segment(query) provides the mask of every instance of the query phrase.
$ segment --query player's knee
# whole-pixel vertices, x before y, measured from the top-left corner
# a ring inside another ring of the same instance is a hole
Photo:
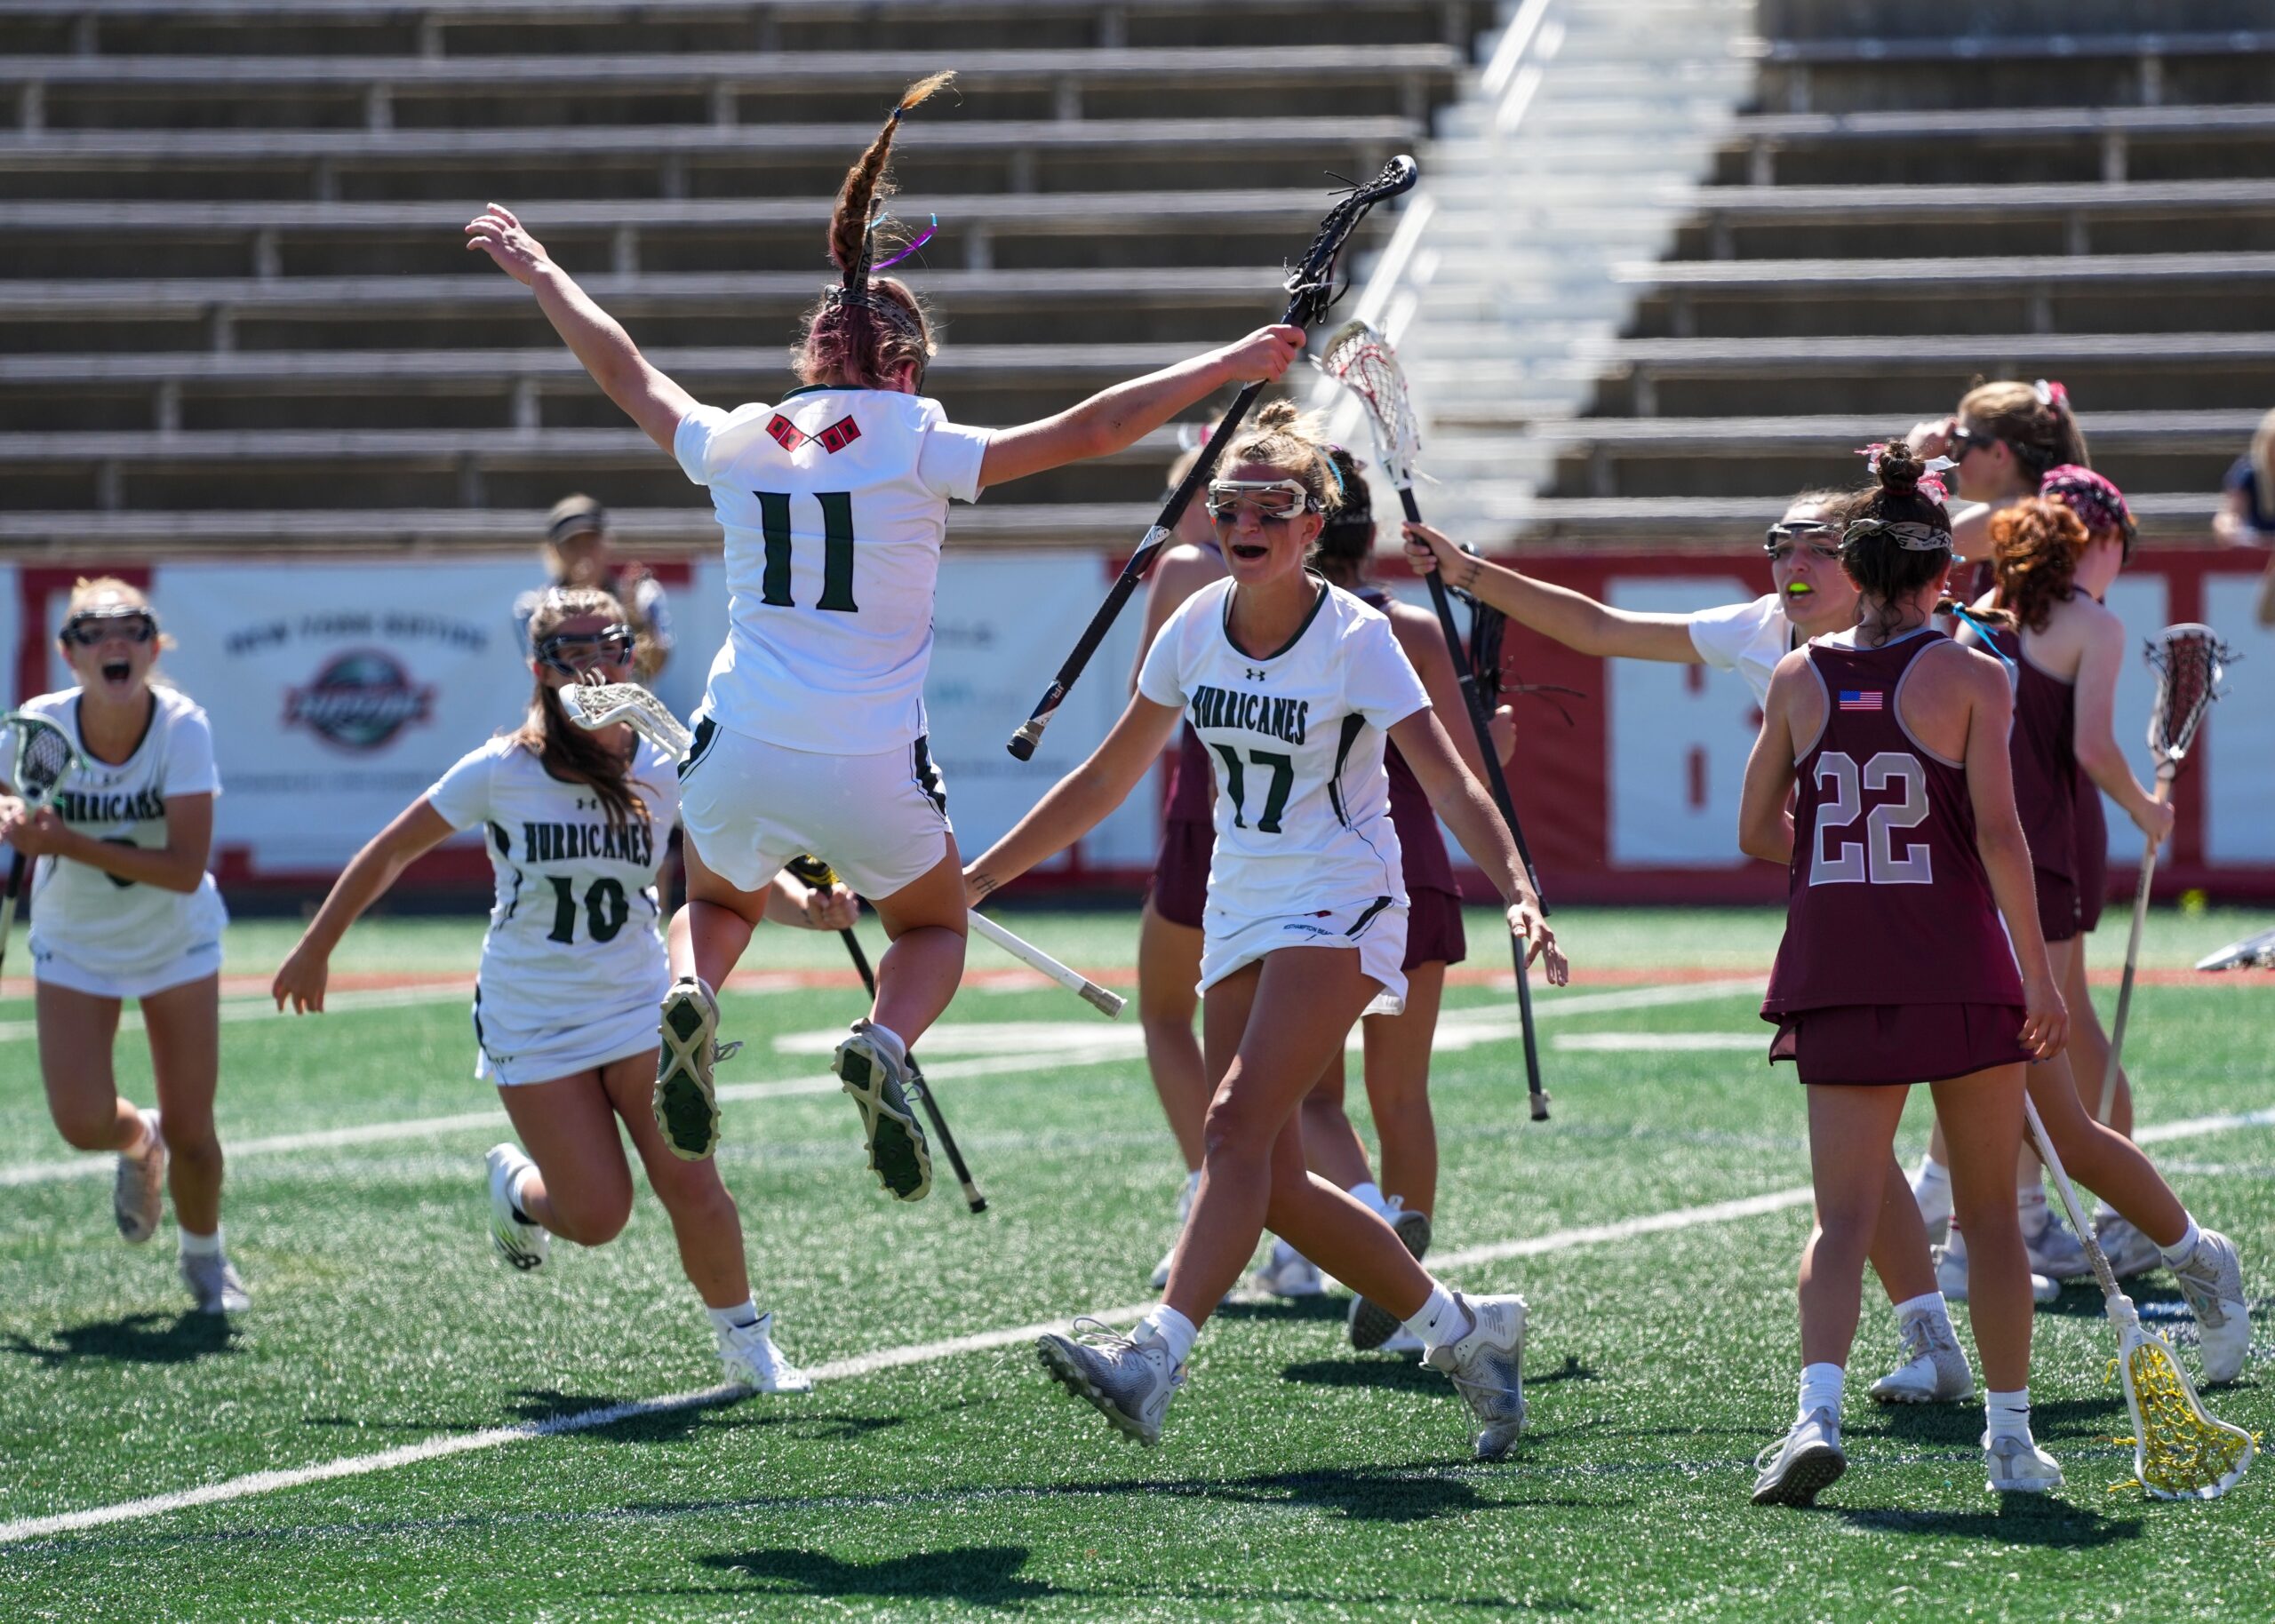
[[[1210,1158],[1224,1156],[1246,1157],[1258,1155],[1266,1151],[1281,1124],[1265,1120],[1263,1113],[1238,1096],[1220,1092],[1210,1103],[1203,1124],[1204,1155]]]
[[[703,1230],[739,1227],[738,1206],[714,1171],[709,1177],[692,1177],[675,1183],[657,1183],[657,1194],[675,1225]],[[690,1165],[692,1172],[709,1168],[709,1163]]]
[[[52,1111],[57,1130],[66,1142],[77,1150],[94,1152],[117,1150],[118,1119],[115,1108],[107,1102],[99,1107],[58,1102]]]
[[[632,1202],[630,1189],[588,1191],[571,1200],[564,1201],[549,1185],[547,1192],[551,1204],[555,1232],[566,1239],[588,1248],[607,1245],[620,1234],[629,1219]]]

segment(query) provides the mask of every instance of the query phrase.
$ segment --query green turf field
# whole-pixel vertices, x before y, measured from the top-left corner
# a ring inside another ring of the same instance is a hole
[[[2078,1289],[2040,1316],[2033,1389],[2040,1437],[2070,1474],[2058,1497],[2002,1508],[1983,1491],[1975,1409],[1876,1413],[1860,1394],[1895,1347],[1870,1285],[1847,1420],[1852,1469],[1813,1513],[1750,1508],[1751,1460],[1790,1420],[1797,1353],[1791,1277],[1808,1216],[1803,1198],[1644,1227],[1631,1222],[1799,1190],[1807,1177],[1799,1089],[1762,1065],[1754,996],[1702,973],[1760,971],[1776,940],[1772,914],[1569,911],[1556,919],[1577,967],[1620,977],[1537,998],[1555,1120],[1528,1123],[1511,999],[1486,985],[1456,990],[1435,1077],[1445,1166],[1437,1246],[1457,1284],[1529,1298],[1531,1429],[1503,1465],[1472,1463],[1466,1413],[1437,1376],[1342,1344],[1342,1305],[1231,1307],[1205,1333],[1160,1448],[1130,1447],[1042,1375],[1024,1340],[949,1354],[920,1347],[1136,1303],[1167,1240],[1178,1166],[1138,1057],[1134,1015],[1114,1026],[1055,989],[969,991],[921,1050],[994,1210],[968,1216],[946,1174],[923,1206],[895,1207],[862,1168],[855,1114],[822,1076],[824,1036],[858,1012],[857,992],[783,984],[728,996],[726,1034],[744,1038],[722,1157],[782,1345],[808,1367],[840,1367],[811,1394],[574,1423],[612,1405],[698,1392],[718,1380],[707,1329],[651,1200],[608,1249],[558,1246],[541,1274],[514,1275],[488,1249],[480,1157],[505,1120],[472,1068],[464,1000],[446,991],[293,1022],[244,1012],[225,1026],[221,1127],[235,1152],[226,1218],[257,1308],[228,1329],[183,1315],[170,1239],[131,1252],[112,1233],[106,1168],[73,1169],[40,1104],[26,999],[0,1002],[0,1618],[570,1620],[954,1616],[1398,1619],[1526,1612],[1601,1619],[2263,1619],[2275,1615],[2275,1464],[2216,1505],[2152,1505],[2108,1488],[2130,1472],[2098,1300]],[[2275,1126],[2212,1120],[2275,1107],[2275,975],[2144,985],[2128,1045],[2145,1124],[2194,1124],[2154,1151],[2191,1206],[2239,1239],[2255,1294],[2275,1278]],[[421,974],[470,969],[478,923],[380,920],[351,937],[339,969]],[[1128,917],[1028,913],[1019,927],[1069,961],[1099,968],[1130,962]],[[2221,912],[2156,920],[2147,962],[2174,967],[2264,921]],[[220,1485],[210,1502],[26,1538],[20,1524]],[[2255,1430],[2275,1424],[2268,1335],[2215,1411]],[[754,969],[841,968],[830,938],[765,932]],[[1748,1047],[1570,1048],[1561,1039],[1632,1033],[1744,1035]],[[294,931],[260,921],[234,930],[232,974],[271,968]],[[133,1033],[119,1049],[127,1091],[148,1101],[148,1060]],[[2114,916],[2094,943],[2104,967],[2123,945]],[[2169,1314],[2177,1295],[2148,1281],[2143,1310]],[[864,1357],[914,1349],[908,1362],[861,1372]],[[485,1430],[571,1423],[540,1437]]]

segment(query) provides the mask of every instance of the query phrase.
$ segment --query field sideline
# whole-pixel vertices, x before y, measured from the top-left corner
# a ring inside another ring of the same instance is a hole
[[[220,1121],[234,1156],[227,1219],[257,1307],[228,1331],[182,1314],[170,1240],[130,1252],[111,1233],[103,1166],[63,1150],[37,1097],[28,999],[0,988],[0,1615],[13,1619],[916,1617],[1407,1618],[1434,1611],[1728,1619],[2246,1617],[2275,1615],[2275,1577],[2249,1557],[2275,1541],[2275,1467],[2214,1506],[2154,1506],[2107,1489],[2130,1471],[2097,1297],[2075,1288],[2039,1318],[2033,1392],[2040,1437],[2070,1477],[2047,1503],[2000,1507],[1981,1488],[1977,1408],[1879,1413],[1851,1394],[1851,1471],[1815,1513],[1755,1512],[1744,1498],[1752,1456],[1789,1419],[1796,1356],[1791,1273],[1808,1212],[1799,1089],[1761,1063],[1768,1030],[1752,1013],[1779,919],[1768,912],[1559,912],[1578,985],[1537,996],[1554,1120],[1526,1122],[1513,1007],[1485,915],[1472,915],[1474,979],[1452,991],[1435,1074],[1446,1180],[1433,1262],[1475,1289],[1522,1289],[1534,1305],[1530,1431],[1502,1466],[1470,1462],[1465,1413],[1436,1376],[1344,1346],[1339,1295],[1321,1305],[1233,1304],[1206,1333],[1159,1449],[1129,1448],[1043,1379],[1024,1345],[1037,1326],[1081,1312],[1130,1313],[1169,1234],[1177,1161],[1146,1081],[1133,1014],[1112,1024],[977,943],[978,979],[920,1050],[993,1209],[971,1218],[945,1182],[921,1208],[896,1209],[861,1169],[855,1118],[821,1071],[831,1033],[859,1009],[830,938],[765,931],[726,1001],[726,1170],[782,1344],[826,1380],[811,1397],[720,1403],[707,1329],[650,1198],[616,1244],[516,1277],[487,1250],[479,1158],[505,1120],[472,1068],[462,991],[481,936],[476,920],[383,919],[351,936],[336,964],[361,990],[321,1021],[263,1015],[255,989],[296,932],[281,920],[233,927]],[[2189,977],[2187,963],[2264,921],[2225,911],[2153,921],[2129,1052],[2159,1162],[2195,1211],[2237,1238],[2258,1311],[2275,1277],[2275,976]],[[1028,912],[1014,926],[1068,962],[1112,972],[1131,959],[1129,915]],[[2211,1399],[2224,1417],[2261,1431],[2275,1420],[2265,1330],[2242,1381]],[[1878,1374],[1894,1342],[1871,1283],[1853,1373]],[[2177,1294],[2152,1279],[2136,1295],[2178,1341]],[[148,1102],[148,1056],[122,1039],[123,1085]],[[2123,946],[2115,914],[2093,943],[2105,969]]]

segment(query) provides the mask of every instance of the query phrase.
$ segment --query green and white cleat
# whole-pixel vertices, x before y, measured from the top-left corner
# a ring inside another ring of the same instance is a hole
[[[1425,1355],[1423,1363],[1449,1375],[1482,1428],[1473,1443],[1476,1458],[1489,1461],[1503,1458],[1522,1431],[1526,1412],[1522,1389],[1521,1365],[1528,1309],[1521,1296],[1468,1297],[1456,1292],[1455,1299],[1473,1318],[1470,1331],[1453,1342],[1440,1345]]]
[[[860,1020],[836,1050],[832,1068],[859,1111],[871,1167],[895,1198],[908,1203],[924,1198],[932,1186],[932,1166],[927,1141],[908,1103],[904,1086],[907,1074],[905,1064],[873,1036],[871,1023]]]
[[[180,1272],[194,1300],[196,1311],[208,1315],[224,1315],[245,1312],[251,1308],[250,1292],[225,1254],[206,1255],[183,1255],[180,1260]]]
[[[770,1310],[751,1325],[717,1331],[717,1347],[728,1382],[763,1394],[802,1394],[812,1390],[812,1378],[787,1360],[770,1341],[773,1318]]]
[[[1898,1329],[1909,1358],[1905,1364],[1871,1384],[1869,1397],[1880,1405],[1952,1403],[1969,1399],[1975,1392],[1971,1369],[1948,1318],[1920,1311],[1904,1317]]]
[[[721,1046],[716,1040],[719,1010],[714,991],[697,976],[678,977],[661,1001],[659,1028],[661,1058],[651,1104],[654,1118],[670,1151],[683,1160],[701,1160],[712,1155],[718,1142],[720,1120],[713,1079],[714,1063],[733,1055],[743,1046],[738,1042]]]
[[[2240,1373],[2250,1347],[2250,1326],[2237,1250],[2232,1241],[2220,1232],[2201,1229],[2193,1253],[2171,1270],[2196,1319],[2199,1331],[2199,1359],[2205,1385],[2220,1385],[2235,1381]]]
[[[1817,1494],[1845,1473],[1847,1461],[1840,1442],[1837,1419],[1829,1409],[1820,1408],[1796,1421],[1785,1437],[1757,1455],[1757,1477],[1751,1496],[1753,1505],[1813,1506]]]
[[[1986,1469],[1986,1489],[1994,1493],[2044,1493],[2063,1485],[2063,1477],[2059,1465],[2030,1438],[2009,1436],[1992,1437],[1985,1433],[1983,1441]]]
[[[1348,1337],[1354,1350],[1371,1351],[1385,1348],[1402,1331],[1401,1322],[1386,1309],[1361,1296],[1354,1297],[1347,1319]],[[1404,1210],[1400,1197],[1389,1198],[1393,1212],[1391,1225],[1411,1256],[1419,1262],[1427,1254],[1432,1238],[1430,1220],[1425,1213]]]
[[[1169,1401],[1185,1379],[1185,1365],[1172,1361],[1168,1349],[1142,1325],[1134,1336],[1125,1336],[1098,1320],[1085,1317],[1074,1321],[1072,1335],[1047,1333],[1037,1340],[1037,1353],[1046,1371],[1073,1395],[1097,1408],[1114,1428],[1133,1441],[1150,1447],[1158,1442]]]
[[[148,1243],[156,1234],[163,1217],[168,1160],[167,1150],[160,1132],[159,1112],[146,1108],[140,1112],[148,1137],[148,1148],[140,1160],[122,1153],[117,1157],[114,1185],[114,1214],[120,1235],[130,1245]]]
[[[534,1165],[515,1143],[501,1142],[486,1152],[487,1184],[491,1207],[490,1231],[494,1248],[502,1260],[518,1271],[531,1271],[544,1266],[549,1252],[549,1233],[525,1215],[515,1204],[513,1193],[523,1171]]]

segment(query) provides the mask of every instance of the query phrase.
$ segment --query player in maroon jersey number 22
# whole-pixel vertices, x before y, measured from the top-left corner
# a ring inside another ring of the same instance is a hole
[[[1803,1365],[1797,1416],[1784,1438],[1761,1453],[1755,1503],[1807,1505],[1846,1469],[1839,1432],[1844,1369],[1857,1325],[1863,1268],[1887,1189],[1893,1141],[1911,1083],[1928,1083],[1953,1151],[1954,1209],[1969,1236],[1974,1284],[1968,1308],[1988,1389],[1987,1471],[1992,1491],[2040,1493],[2061,1483],[2060,1469],[2031,1438],[2027,1385],[2032,1310],[2029,1270],[2015,1206],[2027,1062],[2060,1052],[2067,1020],[2037,916],[2029,852],[2016,812],[2007,742],[2014,705],[2003,668],[1992,657],[1960,648],[1934,627],[1951,561],[1951,521],[1920,459],[1898,443],[1874,460],[1880,488],[1845,524],[1841,566],[1860,589],[1859,625],[1787,654],[1775,673],[1741,796],[1740,843],[1749,855],[1790,864],[1789,914],[1762,1014],[1779,1026],[1770,1057],[1792,1061],[1806,1090],[1818,1227],[1804,1250],[1799,1281]]]

